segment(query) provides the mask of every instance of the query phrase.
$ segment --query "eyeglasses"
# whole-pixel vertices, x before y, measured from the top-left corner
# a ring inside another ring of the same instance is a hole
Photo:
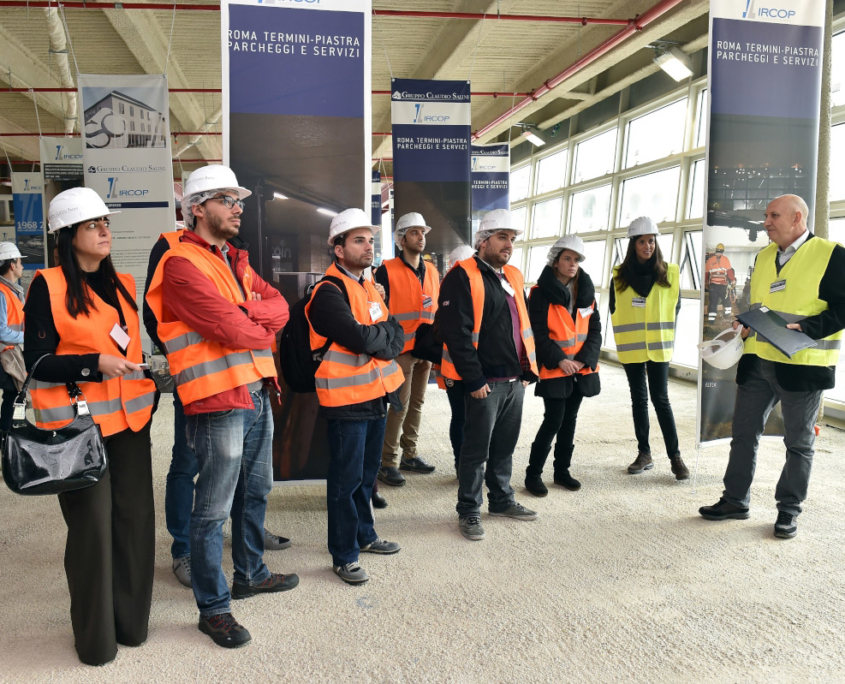
[[[237,200],[229,196],[224,196],[220,197],[209,198],[209,199],[218,200],[222,202],[224,206],[228,209],[232,209],[236,204],[243,211],[245,204],[242,200]]]

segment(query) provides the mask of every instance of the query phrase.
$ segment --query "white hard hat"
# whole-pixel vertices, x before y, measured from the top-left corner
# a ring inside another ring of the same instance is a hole
[[[415,212],[411,212],[402,216],[398,221],[396,225],[395,234],[400,232],[403,234],[409,229],[415,227],[423,228],[426,235],[431,229],[431,227],[427,225],[424,218],[420,213]]]
[[[120,213],[120,211],[110,211],[97,192],[90,188],[76,187],[62,192],[55,196],[50,203],[48,211],[48,218],[49,232],[54,233],[65,227],[70,226],[88,220]]]
[[[17,246],[11,242],[0,242],[0,261],[4,261],[12,259],[27,258],[22,255]]]
[[[742,328],[741,326],[736,329],[728,328],[712,340],[699,344],[700,355],[703,360],[716,368],[724,370],[729,369],[738,362],[743,354],[744,342],[741,336]]]
[[[481,220],[478,229],[479,233],[483,232],[492,234],[501,230],[509,230],[513,231],[518,235],[524,231],[520,228],[515,227],[511,212],[506,209],[496,209],[486,213]]]
[[[582,239],[576,235],[567,235],[558,239],[554,245],[550,249],[547,261],[548,265],[552,266],[560,253],[565,250],[570,250],[576,253],[579,257],[579,261],[583,262],[586,258],[584,251],[584,244]]]
[[[351,208],[342,212],[333,218],[331,222],[328,240],[329,246],[333,246],[336,238],[345,233],[358,228],[366,228],[370,229],[373,235],[377,234],[381,226],[373,225],[371,219],[363,210],[355,208]]]
[[[659,231],[657,225],[653,219],[644,216],[636,218],[632,221],[628,228],[627,235],[628,238],[638,237],[644,235],[659,235]]]
[[[458,262],[471,257],[475,254],[475,250],[468,245],[462,245],[452,250],[449,256],[449,261],[451,267]]]
[[[252,195],[251,191],[239,185],[234,172],[228,166],[214,164],[202,167],[191,173],[184,185],[183,194],[184,198],[206,192],[228,190],[236,190],[238,194],[238,199],[242,200]]]

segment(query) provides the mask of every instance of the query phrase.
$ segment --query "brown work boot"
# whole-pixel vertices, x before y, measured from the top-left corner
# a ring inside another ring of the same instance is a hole
[[[689,478],[689,470],[681,458],[680,454],[673,457],[670,457],[671,469],[677,480],[685,480]]]
[[[635,461],[628,466],[628,474],[639,474],[646,470],[653,469],[654,465],[651,455],[641,452],[639,452]]]

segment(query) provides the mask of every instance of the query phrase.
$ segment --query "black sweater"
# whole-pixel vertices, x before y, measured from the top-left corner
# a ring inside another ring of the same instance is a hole
[[[536,288],[532,288],[529,300],[529,313],[536,346],[537,362],[548,369],[556,369],[566,355],[557,343],[550,338],[548,324],[548,313],[550,304],[559,305],[568,309],[570,304],[570,290],[559,281],[551,267],[546,266],[540,277]],[[598,376],[594,374],[582,376],[570,376],[540,381],[534,391],[537,396],[548,398],[565,398],[571,395],[575,383],[580,384],[586,397],[599,393]],[[598,364],[601,347],[601,323],[598,309],[596,307],[590,317],[587,337],[580,351],[575,355],[574,359],[595,370]],[[595,289],[591,278],[583,269],[579,269],[577,298],[575,304],[576,309],[583,309],[592,306],[595,300]]]

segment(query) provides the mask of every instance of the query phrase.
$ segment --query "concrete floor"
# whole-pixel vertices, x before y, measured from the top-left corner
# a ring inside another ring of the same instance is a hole
[[[272,570],[299,573],[302,584],[292,592],[235,602],[235,616],[252,631],[253,643],[234,652],[218,648],[196,628],[197,613],[192,594],[172,576],[162,501],[172,433],[172,409],[166,400],[154,421],[154,464],[157,517],[157,567],[149,641],[139,649],[122,648],[114,662],[100,669],[80,665],[73,651],[63,564],[64,526],[55,499],[18,497],[0,490],[0,682],[340,682],[652,682],[845,682],[845,608],[842,456],[845,434],[827,426],[817,441],[816,467],[797,539],[774,540],[774,488],[784,457],[780,443],[762,445],[750,521],[705,522],[696,509],[719,499],[727,446],[702,452],[697,487],[674,481],[662,456],[653,471],[629,477],[624,469],[636,455],[627,386],[621,369],[606,364],[602,371],[603,393],[582,406],[573,473],[584,485],[577,494],[555,487],[545,499],[534,499],[521,487],[528,451],[542,416],[542,402],[529,393],[513,478],[519,501],[540,512],[540,520],[528,523],[484,516],[487,540],[471,543],[459,535],[454,509],[456,488],[448,439],[448,404],[444,393],[430,388],[424,415],[422,453],[439,467],[433,475],[411,475],[405,488],[384,488],[390,507],[376,516],[379,535],[404,545],[398,556],[361,558],[372,580],[361,588],[345,585],[332,574],[326,549],[324,489],[318,486],[277,488],[270,497],[268,527],[294,539],[294,548],[266,556]],[[672,381],[670,389],[685,459],[694,468],[695,387]],[[657,432],[653,452],[662,445]]]

